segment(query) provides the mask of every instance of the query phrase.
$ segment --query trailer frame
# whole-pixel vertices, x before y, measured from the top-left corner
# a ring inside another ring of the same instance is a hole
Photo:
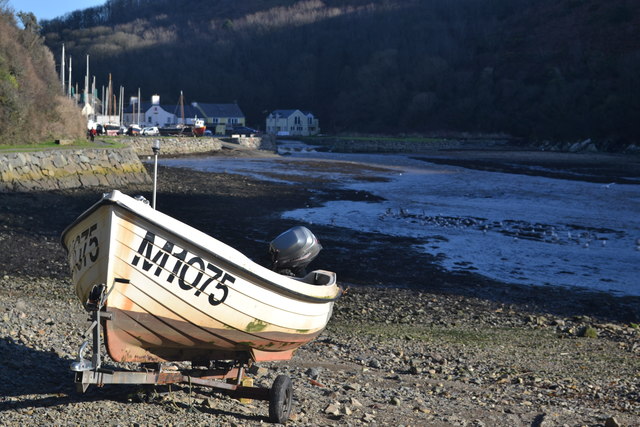
[[[236,353],[239,357],[234,360],[215,360],[207,361],[209,366],[182,369],[172,366],[164,366],[160,363],[143,363],[140,370],[111,369],[103,366],[101,350],[103,322],[112,319],[113,314],[105,309],[106,296],[104,283],[93,287],[85,306],[90,315],[91,324],[83,334],[84,340],[79,348],[76,360],[69,367],[75,374],[74,380],[77,392],[84,393],[91,384],[101,387],[108,384],[135,385],[160,385],[183,384],[203,386],[238,399],[255,399],[269,402],[269,421],[276,423],[284,423],[289,419],[293,398],[292,380],[287,375],[278,375],[270,388],[253,386],[253,379],[246,375],[246,368],[251,366],[251,359],[248,353]],[[89,344],[89,335],[91,335],[92,350],[90,359],[83,357]],[[128,283],[127,279],[115,278],[115,283]]]

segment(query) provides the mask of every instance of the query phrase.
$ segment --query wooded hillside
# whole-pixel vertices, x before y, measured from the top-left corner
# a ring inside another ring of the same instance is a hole
[[[48,47],[59,53],[63,42],[75,58],[91,57],[92,74],[105,85],[108,73],[133,96],[139,86],[147,99],[153,93],[160,93],[163,103],[175,102],[181,89],[189,102],[239,102],[251,125],[264,127],[266,112],[280,107],[313,110],[325,132],[355,131],[383,133],[445,131],[502,132],[527,138],[637,140],[640,133],[640,2],[633,0],[400,0],[245,0],[241,2],[226,0],[108,0],[106,4],[41,23]]]
[[[6,5],[6,1],[0,0],[0,144],[8,145],[37,143],[48,139],[71,138],[83,137],[86,128],[79,109],[67,99],[61,96],[61,88],[55,69],[53,58],[49,49],[44,46],[35,17],[29,13],[19,14],[24,28],[19,28],[13,13]]]

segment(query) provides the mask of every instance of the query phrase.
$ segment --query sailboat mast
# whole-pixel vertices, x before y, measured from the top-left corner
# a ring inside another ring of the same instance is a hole
[[[140,106],[141,100],[141,92],[139,87],[138,92],[138,96],[137,103],[138,101],[137,118],[137,123],[139,126],[140,122],[140,116],[141,104]]]
[[[68,83],[68,97],[71,98],[72,92],[72,58],[70,55],[69,64]]]
[[[65,79],[65,75],[66,71],[65,66],[65,46],[63,42],[62,46],[61,65],[60,70],[62,91],[63,95],[66,94]]]
[[[184,126],[185,122],[184,109],[184,104],[183,93],[181,90],[180,98],[181,116],[182,123]]]
[[[108,121],[111,121],[112,109],[112,82],[111,73],[109,73],[108,78],[108,82],[106,102],[107,106],[106,110],[109,117]]]
[[[89,56],[87,53],[86,58],[86,73],[85,77],[84,98],[84,102],[86,106],[89,102],[89,97],[88,99],[89,93],[89,78],[90,80],[89,73]]]
[[[95,75],[94,75],[92,80],[91,91],[91,105],[94,116],[96,113],[95,107],[96,93],[96,86]]]

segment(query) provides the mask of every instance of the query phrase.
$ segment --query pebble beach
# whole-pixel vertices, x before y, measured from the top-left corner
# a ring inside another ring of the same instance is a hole
[[[294,386],[294,404],[289,425],[517,426],[640,426],[640,298],[552,289],[525,289],[467,275],[453,275],[428,266],[417,272],[434,285],[407,289],[392,286],[399,269],[391,262],[365,264],[374,277],[388,277],[387,283],[358,282],[353,264],[363,239],[356,235],[341,240],[340,232],[322,226],[315,231],[326,244],[316,267],[337,270],[346,292],[336,304],[328,327],[317,340],[301,348],[291,361],[253,365],[249,371],[256,384],[269,387],[278,374],[291,376]],[[58,240],[63,229],[107,190],[94,188],[37,193],[0,193],[0,425],[259,425],[267,422],[268,404],[258,401],[244,403],[201,387],[147,387],[116,385],[90,388],[85,394],[76,393],[69,365],[75,358],[89,319],[71,287],[64,251]],[[257,258],[264,252],[264,243],[289,226],[276,213],[310,203],[323,183],[288,186],[235,175],[203,173],[177,168],[162,168],[159,180],[159,208]],[[147,184],[120,189],[128,193],[149,196],[151,189]],[[352,251],[354,259],[341,277],[339,258],[344,262]],[[326,197],[349,197],[343,192],[325,191]]]

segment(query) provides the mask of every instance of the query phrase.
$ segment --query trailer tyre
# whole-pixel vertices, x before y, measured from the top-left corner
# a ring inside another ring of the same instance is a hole
[[[293,391],[291,379],[285,375],[279,375],[276,378],[270,390],[269,403],[269,421],[276,423],[285,423],[289,418],[291,411],[293,396]]]

